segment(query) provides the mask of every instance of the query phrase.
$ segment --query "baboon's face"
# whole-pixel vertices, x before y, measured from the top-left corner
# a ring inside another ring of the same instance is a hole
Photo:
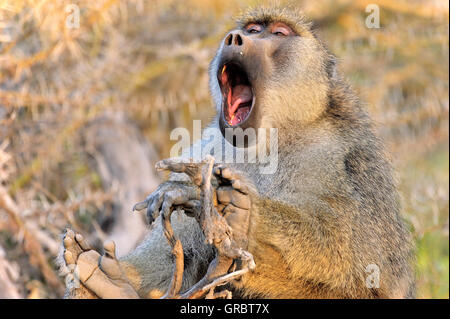
[[[219,114],[219,123],[223,134],[225,128],[233,128],[240,127],[244,129],[251,127],[255,128],[271,126],[277,127],[276,121],[281,117],[297,116],[289,109],[297,106],[301,102],[303,91],[311,91],[318,88],[310,86],[322,81],[325,76],[323,54],[315,37],[308,30],[303,34],[298,34],[287,23],[276,21],[269,23],[250,22],[241,28],[232,31],[226,35],[211,66],[211,74],[212,88]],[[277,106],[275,111],[273,105]]]

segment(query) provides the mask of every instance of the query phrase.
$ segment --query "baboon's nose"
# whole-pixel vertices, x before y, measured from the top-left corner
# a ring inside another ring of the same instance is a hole
[[[243,39],[241,35],[237,33],[231,33],[226,37],[225,41],[225,45],[228,46],[242,46],[243,44]]]

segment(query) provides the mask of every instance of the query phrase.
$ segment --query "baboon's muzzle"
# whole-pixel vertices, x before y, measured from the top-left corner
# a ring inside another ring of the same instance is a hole
[[[220,127],[223,135],[226,128],[233,128],[240,127],[244,129],[248,127],[255,127],[252,119],[256,100],[254,88],[252,84],[257,73],[255,69],[254,53],[252,54],[253,41],[240,31],[235,31],[228,34],[225,38],[224,43],[219,61],[220,61],[217,73],[217,76],[222,95],[222,103],[221,112],[219,120]]]

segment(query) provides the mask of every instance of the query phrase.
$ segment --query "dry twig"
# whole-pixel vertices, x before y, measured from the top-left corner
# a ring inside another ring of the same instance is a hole
[[[209,298],[231,298],[231,292],[226,290],[215,293],[215,288],[226,284],[255,268],[253,256],[248,252],[237,246],[232,236],[232,230],[223,216],[218,213],[214,205],[214,190],[212,185],[214,158],[208,155],[202,162],[197,163],[193,161],[185,162],[175,159],[167,159],[157,163],[156,168],[178,173],[185,173],[190,177],[194,184],[201,188],[201,199],[199,204],[193,208],[194,216],[198,222],[206,238],[206,242],[214,247],[216,256],[209,266],[206,275],[198,282],[184,293],[180,293],[183,275],[184,259],[182,244],[174,235],[170,220],[173,209],[165,216],[161,216],[165,235],[172,248],[172,252],[175,258],[174,272],[171,283],[167,292],[163,298],[184,298],[195,299],[204,297]],[[229,273],[235,261],[239,261],[240,268]]]

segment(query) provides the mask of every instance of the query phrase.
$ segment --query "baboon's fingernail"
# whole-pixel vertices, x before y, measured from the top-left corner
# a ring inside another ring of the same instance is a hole
[[[81,234],[77,234],[76,233],[75,238],[77,241],[78,242],[80,242],[84,240],[84,238]]]
[[[147,207],[147,202],[145,201],[137,203],[133,206],[132,211],[134,212],[138,212],[142,210]]]

